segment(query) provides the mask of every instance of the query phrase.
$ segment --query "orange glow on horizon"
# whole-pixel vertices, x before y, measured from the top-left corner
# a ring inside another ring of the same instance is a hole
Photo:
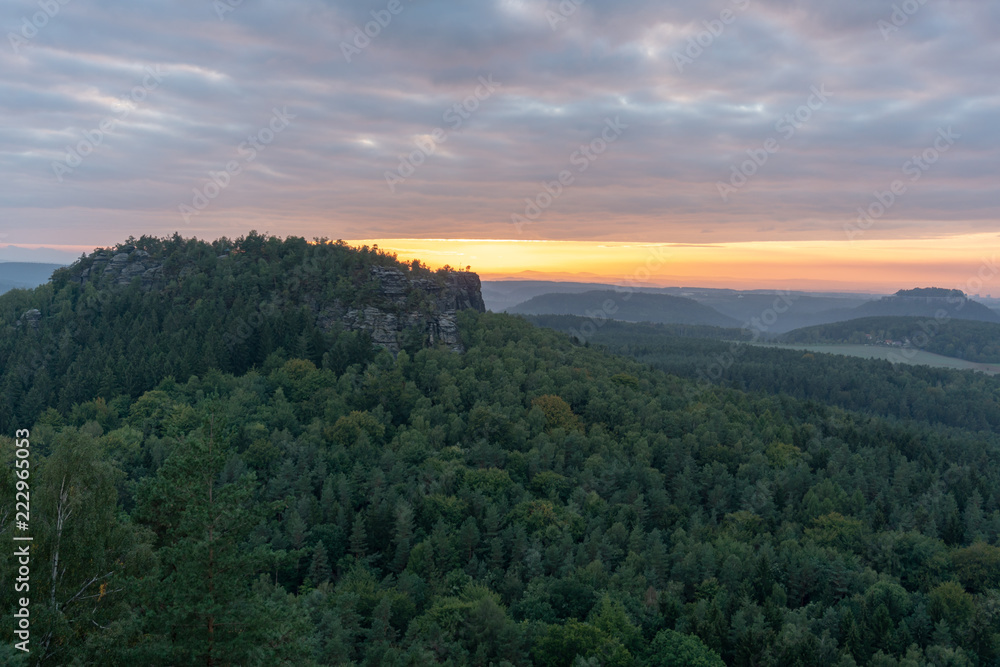
[[[935,286],[959,288],[971,294],[1000,292],[1000,270],[994,260],[999,235],[991,233],[931,239],[889,240],[754,242],[703,244],[451,239],[367,239],[346,241],[352,245],[373,245],[396,254],[401,261],[419,260],[435,269],[447,265],[460,269],[468,265],[485,280],[513,279],[594,282],[656,286],[694,286],[742,289],[793,289],[890,292],[903,288]]]

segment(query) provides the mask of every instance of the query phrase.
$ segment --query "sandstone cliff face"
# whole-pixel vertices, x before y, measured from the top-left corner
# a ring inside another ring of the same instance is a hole
[[[320,329],[329,330],[338,325],[349,331],[366,331],[371,335],[374,343],[396,354],[402,349],[406,338],[412,336],[420,337],[429,345],[446,344],[452,351],[463,351],[458,330],[456,314],[459,310],[470,309],[485,312],[480,279],[474,272],[451,272],[439,277],[413,279],[404,271],[394,268],[375,266],[370,269],[371,282],[377,286],[367,303],[360,307],[346,306],[339,301],[325,302],[316,295],[304,295],[303,300],[313,310]],[[96,252],[71,269],[71,280],[82,286],[89,282],[103,290],[130,285],[137,277],[142,291],[163,290],[169,282],[162,261],[153,258],[143,250],[127,246],[116,253]],[[182,267],[176,275],[181,279],[193,272],[194,267]],[[220,255],[217,262],[236,261],[228,255]]]
[[[128,286],[134,278],[140,278],[142,289],[146,291],[163,288],[166,283],[162,262],[151,259],[148,253],[143,250],[125,247],[118,253],[98,252],[91,255],[92,263],[76,275],[75,281],[82,285],[89,281],[107,278],[114,286]]]
[[[481,293],[481,283],[477,274],[466,272],[452,272],[446,275],[443,285],[428,279],[412,279],[400,270],[382,267],[372,267],[372,277],[380,285],[373,305],[362,308],[346,308],[337,303],[317,307],[317,323],[325,331],[339,323],[346,329],[367,331],[372,337],[374,343],[396,354],[402,349],[402,340],[408,331],[423,337],[429,345],[443,343],[456,352],[464,351],[459,334],[456,315],[458,310],[469,309],[485,312],[485,306]],[[420,307],[414,307],[414,302],[422,302]]]

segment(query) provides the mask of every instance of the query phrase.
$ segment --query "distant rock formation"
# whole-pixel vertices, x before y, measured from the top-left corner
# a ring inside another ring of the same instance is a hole
[[[412,278],[404,271],[393,267],[372,266],[369,273],[377,288],[364,305],[349,306],[337,301],[324,301],[320,293],[306,294],[301,298],[312,310],[321,329],[328,330],[339,324],[348,331],[368,331],[376,345],[383,347],[396,354],[402,349],[404,338],[409,331],[423,337],[429,345],[443,343],[456,352],[463,350],[459,334],[456,313],[464,308],[485,312],[480,279],[476,273],[453,271],[426,278]],[[184,279],[197,269],[193,266],[173,267],[169,276],[165,273],[163,261],[153,258],[146,251],[125,245],[117,252],[99,251],[83,258],[69,268],[69,281],[82,286],[90,282],[101,291],[128,286],[137,280],[140,289],[147,292],[166,288],[171,279]],[[231,255],[225,254],[217,256],[217,262],[226,261]],[[34,328],[38,327],[37,318],[29,321]]]
[[[938,319],[957,319],[992,322],[1000,322],[1000,315],[978,302],[970,299],[962,290],[932,287],[900,290],[893,295],[870,302],[850,311],[848,319],[885,316],[921,317]]]
[[[895,297],[904,297],[911,298],[915,297],[932,298],[953,298],[964,299],[968,297],[964,292],[958,289],[952,289],[931,287],[927,288],[901,289],[895,293]]]
[[[26,326],[36,331],[39,327],[39,323],[41,319],[41,312],[37,309],[32,308],[23,313],[16,323],[16,327]]]
[[[361,308],[347,308],[337,302],[314,306],[317,316],[317,324],[327,331],[339,322],[345,329],[366,331],[371,335],[374,343],[396,354],[402,349],[401,340],[407,329],[426,337],[428,344],[444,343],[453,351],[464,351],[459,334],[456,314],[458,310],[469,309],[485,312],[485,306],[481,293],[481,283],[477,274],[468,272],[451,272],[444,275],[444,285],[430,279],[412,279],[401,270],[384,267],[371,267],[372,276],[380,285],[372,305]],[[414,307],[413,303],[420,303],[422,307]]]
[[[81,285],[90,281],[96,281],[106,278],[114,285],[121,286],[129,285],[136,277],[140,280],[141,289],[147,291],[163,288],[166,284],[162,261],[152,260],[146,251],[127,246],[117,253],[101,252],[92,253],[85,261],[90,265],[75,274],[74,281]]]

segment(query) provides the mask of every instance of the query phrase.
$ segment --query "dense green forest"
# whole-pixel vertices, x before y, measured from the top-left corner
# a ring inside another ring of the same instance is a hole
[[[780,340],[793,343],[842,343],[865,344],[886,340],[909,341],[912,346],[942,355],[975,362],[990,363],[1000,363],[1000,324],[947,317],[938,318],[898,317],[871,317],[804,328],[781,335]]]
[[[709,327],[692,327],[614,322],[595,323],[584,318],[557,316],[528,317],[532,323],[569,333],[572,337],[615,353],[628,355],[669,373],[692,381],[689,390],[694,395],[713,385],[770,395],[782,395],[897,420],[912,420],[976,431],[1000,432],[1000,377],[969,371],[960,371],[827,354],[778,349],[742,344],[761,337],[759,332]]]
[[[399,265],[393,257],[373,248],[353,249],[341,243],[310,243],[300,238],[279,239],[253,233],[237,240],[221,239],[211,243],[179,237],[131,239],[107,250],[106,255],[138,249],[162,266],[163,289],[143,290],[138,277],[130,284],[116,287],[95,279],[76,284],[82,272],[94,269],[95,257],[91,255],[75,266],[55,271],[52,282],[35,290],[15,290],[0,297],[0,433],[31,423],[50,405],[64,412],[76,404],[100,395],[109,401],[136,398],[167,376],[185,379],[214,368],[241,375],[278,349],[322,366],[325,353],[337,371],[371,358],[371,341],[361,332],[344,331],[320,334],[309,301],[336,300],[345,306],[372,305],[390,309],[378,299],[378,285],[368,270],[373,266],[397,267],[417,276],[434,280],[435,275],[418,263]],[[30,308],[41,311],[36,328],[20,318]]]
[[[275,309],[274,332],[254,339],[252,357],[237,359],[205,331],[224,341],[227,295],[238,304],[243,282],[220,279],[230,269],[245,273],[265,301],[283,288],[297,258],[323,253],[330,272],[365,285],[367,264],[394,265],[394,259],[374,250],[254,236],[218,245],[185,240],[164,254],[204,255],[204,266],[160,291],[142,292],[135,284],[106,292],[95,308],[71,271],[43,289],[0,296],[5,334],[2,372],[23,394],[8,396],[8,430],[31,428],[32,553],[32,658],[15,652],[9,624],[3,628],[0,659],[4,664],[429,665],[995,665],[1000,658],[1000,452],[995,423],[969,428],[934,417],[864,414],[767,390],[748,391],[678,376],[508,315],[459,312],[464,354],[416,341],[394,357],[342,332],[312,327],[303,308]],[[4,436],[0,491],[0,528],[9,540],[15,482],[13,440]],[[698,360],[734,343],[673,337]],[[160,361],[135,372],[128,364],[143,362],[122,330],[140,335]],[[69,369],[112,364],[111,381],[84,384]],[[967,389],[981,403],[996,402],[995,387],[942,386],[940,400]],[[28,307],[44,312],[38,330],[13,324]],[[218,254],[240,247],[238,263],[219,265]],[[13,582],[15,563],[6,551],[2,579]],[[142,329],[153,315],[177,319]],[[598,335],[620,336],[608,321]],[[14,610],[9,584],[0,600]],[[20,411],[30,394],[34,412]],[[30,353],[38,364],[17,366]]]

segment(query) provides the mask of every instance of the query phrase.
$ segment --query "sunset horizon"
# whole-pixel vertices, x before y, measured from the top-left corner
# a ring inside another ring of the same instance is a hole
[[[857,238],[840,241],[766,241],[727,243],[653,243],[638,241],[575,241],[538,239],[390,238],[342,239],[352,246],[377,246],[407,262],[417,260],[434,269],[446,266],[461,269],[467,266],[484,280],[547,280],[557,282],[586,282],[654,287],[705,287],[743,290],[766,289],[793,289],[825,292],[890,293],[906,288],[934,286],[959,289],[971,295],[988,297],[1000,291],[1000,266],[995,250],[1000,234],[983,233],[907,240]],[[102,245],[5,244],[0,247],[57,252],[66,264]]]
[[[1000,0],[827,0],[5,0],[0,7],[0,508],[9,551],[0,561],[0,666],[85,665],[579,667],[994,667],[1000,663],[1000,101]]]

